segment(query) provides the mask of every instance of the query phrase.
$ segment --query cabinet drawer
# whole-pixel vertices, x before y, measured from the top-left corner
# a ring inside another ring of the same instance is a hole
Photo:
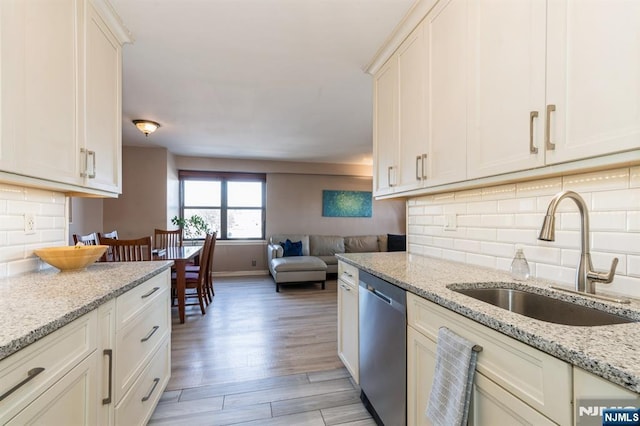
[[[153,277],[144,283],[130,290],[117,298],[116,305],[116,329],[120,329],[129,321],[156,301],[159,297],[169,297],[164,291],[168,291],[170,284],[169,269]]]
[[[146,424],[156,406],[159,399],[167,385],[170,375],[170,338],[167,336],[161,343],[160,347],[151,360],[149,364],[135,382],[129,391],[116,407],[115,412],[116,425],[139,425]]]
[[[0,395],[4,395],[23,381],[25,383],[0,401],[0,423],[3,424],[15,415],[29,403],[35,399],[96,349],[97,345],[96,337],[97,333],[97,311],[92,312],[77,319],[64,327],[52,333],[0,362]],[[34,378],[26,381],[29,376]]]
[[[359,271],[356,267],[341,261],[338,261],[338,278],[346,283],[357,287],[359,278]]]
[[[560,424],[570,424],[572,416],[571,407],[571,394],[572,380],[571,365],[507,336],[415,295],[408,293],[408,324],[436,342],[439,327],[445,326],[461,336],[483,347],[483,351],[478,356],[477,371],[496,383],[534,408]]]
[[[115,380],[116,401],[118,401],[131,386],[140,372],[147,364],[150,358],[164,339],[170,332],[170,309],[168,297],[163,297],[144,311],[132,321],[128,323],[121,329],[116,331]]]

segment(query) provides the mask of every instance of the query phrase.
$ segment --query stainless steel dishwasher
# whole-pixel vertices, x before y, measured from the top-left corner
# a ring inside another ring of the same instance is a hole
[[[359,311],[359,358],[361,398],[367,408],[375,419],[378,425],[393,426],[406,426],[406,291],[366,272],[360,270]]]

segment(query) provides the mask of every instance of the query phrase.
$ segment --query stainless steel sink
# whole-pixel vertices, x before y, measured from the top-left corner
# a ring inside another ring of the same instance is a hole
[[[458,289],[452,288],[451,290],[507,310],[532,318],[558,324],[578,326],[595,326],[619,324],[636,322],[636,320],[613,314],[593,308],[580,305],[539,294],[520,290],[505,288],[492,288]]]

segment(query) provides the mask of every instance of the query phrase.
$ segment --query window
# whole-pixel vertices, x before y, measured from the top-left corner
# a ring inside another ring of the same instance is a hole
[[[265,174],[224,173],[180,171],[181,203],[181,217],[188,219],[194,215],[202,217],[212,230],[217,231],[219,239],[265,239]],[[197,239],[204,238],[204,234],[190,234],[186,232],[185,238]]]

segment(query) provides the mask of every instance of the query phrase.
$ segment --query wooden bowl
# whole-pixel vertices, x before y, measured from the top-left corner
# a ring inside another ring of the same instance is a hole
[[[34,254],[47,263],[63,271],[76,270],[80,270],[85,268],[100,258],[109,246],[103,245],[87,245],[85,246],[68,246],[43,248],[34,250]]]

